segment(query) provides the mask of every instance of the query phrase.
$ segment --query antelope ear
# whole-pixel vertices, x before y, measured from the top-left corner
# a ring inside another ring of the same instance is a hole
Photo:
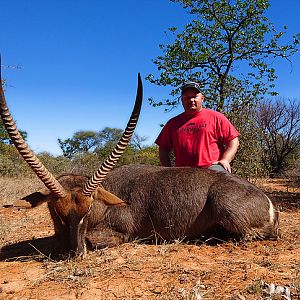
[[[102,201],[107,205],[126,205],[127,203],[120,198],[113,194],[100,187],[98,187],[92,195],[93,199]]]

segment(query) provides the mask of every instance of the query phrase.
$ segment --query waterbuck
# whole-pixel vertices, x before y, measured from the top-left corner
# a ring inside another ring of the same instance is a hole
[[[133,133],[139,116],[142,100],[142,83],[139,75],[136,101],[132,114],[125,130],[120,140],[108,158],[94,174],[91,178],[79,175],[63,175],[55,179],[29,148],[18,131],[7,106],[2,85],[0,93],[0,113],[4,124],[14,144],[25,160],[46,186],[48,190],[36,192],[23,198],[34,207],[44,202],[48,202],[48,207],[54,224],[55,234],[63,249],[68,251],[72,254],[80,255],[84,253],[87,245],[92,248],[112,246],[135,239],[152,239],[169,241],[182,238],[195,239],[219,233],[224,233],[228,236],[241,237],[251,237],[256,236],[269,238],[276,238],[278,229],[278,215],[268,197],[260,190],[245,180],[233,175],[196,168],[183,167],[179,168],[169,168],[156,166],[136,165],[129,165],[116,168],[112,170],[128,143]]]

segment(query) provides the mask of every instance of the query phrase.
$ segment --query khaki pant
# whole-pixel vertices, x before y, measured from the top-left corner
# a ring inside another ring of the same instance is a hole
[[[214,164],[216,165],[211,165],[211,166],[207,168],[210,170],[217,171],[227,173],[227,172],[223,166],[219,164]]]

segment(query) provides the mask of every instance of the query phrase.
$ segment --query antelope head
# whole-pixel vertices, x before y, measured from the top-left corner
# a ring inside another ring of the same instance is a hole
[[[29,147],[24,140],[16,126],[7,105],[2,84],[1,75],[1,57],[0,60],[0,79],[1,83],[0,94],[0,114],[4,125],[13,143],[20,154],[44,184],[47,189],[41,192],[36,192],[21,199],[29,203],[33,207],[47,201],[54,224],[56,234],[71,253],[78,255],[84,254],[85,250],[85,234],[87,227],[87,217],[90,213],[95,199],[102,201],[107,205],[123,205],[126,203],[121,199],[105,190],[101,184],[110,170],[115,166],[128,144],[135,129],[139,116],[142,103],[142,98],[143,90],[141,77],[138,73],[138,86],[135,104],[130,118],[121,138],[109,156],[89,180],[85,177],[72,175],[62,176],[57,179],[50,173]]]

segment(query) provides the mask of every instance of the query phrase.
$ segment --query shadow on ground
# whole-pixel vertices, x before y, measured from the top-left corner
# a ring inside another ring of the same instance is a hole
[[[57,249],[58,245],[56,240],[53,235],[52,237],[47,237],[22,241],[20,242],[4,246],[0,250],[0,261],[19,260],[27,260],[30,256],[31,260],[34,256],[38,261],[46,257],[50,257],[54,258],[57,257]]]

